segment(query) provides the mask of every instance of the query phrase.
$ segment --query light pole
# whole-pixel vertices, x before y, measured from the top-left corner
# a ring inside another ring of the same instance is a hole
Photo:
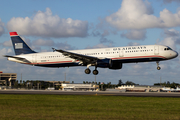
[[[65,73],[65,82],[66,80],[66,71]]]
[[[96,83],[96,74],[95,76],[95,85]]]

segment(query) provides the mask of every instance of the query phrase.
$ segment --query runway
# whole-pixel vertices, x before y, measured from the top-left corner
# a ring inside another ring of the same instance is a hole
[[[111,91],[67,91],[53,90],[49,91],[51,90],[0,90],[0,94],[39,94],[56,95],[102,95],[119,96],[129,96],[134,97],[132,96],[137,97],[180,97],[180,93],[178,92],[173,92],[169,93],[165,92],[127,92]]]

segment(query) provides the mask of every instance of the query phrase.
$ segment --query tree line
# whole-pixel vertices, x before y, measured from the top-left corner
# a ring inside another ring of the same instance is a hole
[[[166,87],[175,88],[180,86],[180,84],[178,83],[172,82],[171,84],[168,80],[167,82],[161,83],[154,83],[154,85],[158,85],[164,87]]]

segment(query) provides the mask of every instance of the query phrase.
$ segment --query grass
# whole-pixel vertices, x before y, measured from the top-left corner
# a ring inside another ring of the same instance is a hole
[[[105,119],[132,119],[145,120],[143,119],[150,120],[161,120],[159,119],[166,120],[170,119],[179,120],[180,118],[180,98],[170,98],[148,97],[135,97],[113,96],[96,96],[90,95],[92,96],[84,95],[14,95],[0,94],[0,119],[7,120],[11,119],[15,120],[24,119],[28,120],[35,119],[41,120],[48,119],[52,119],[73,120],[82,119],[89,120],[94,119],[98,120]]]

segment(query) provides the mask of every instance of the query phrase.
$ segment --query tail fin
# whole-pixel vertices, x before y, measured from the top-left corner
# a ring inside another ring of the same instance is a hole
[[[18,32],[10,32],[10,34],[13,46],[16,56],[17,55],[23,54],[36,53],[36,52],[31,49],[25,42],[26,41],[22,41],[24,40],[16,33]]]

